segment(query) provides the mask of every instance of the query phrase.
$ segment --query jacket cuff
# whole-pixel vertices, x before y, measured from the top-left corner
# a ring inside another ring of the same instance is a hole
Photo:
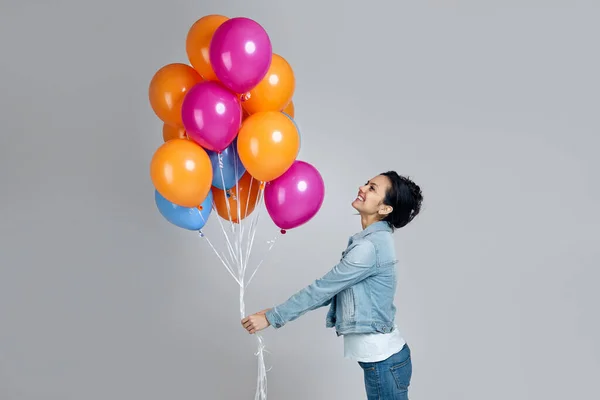
[[[271,326],[277,329],[282,327],[285,323],[278,312],[277,313],[276,306],[265,313],[265,316]]]

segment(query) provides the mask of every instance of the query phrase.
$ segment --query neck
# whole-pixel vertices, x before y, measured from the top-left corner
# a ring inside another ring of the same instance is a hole
[[[379,221],[379,219],[377,215],[361,215],[361,223],[363,231],[365,229],[372,224]]]

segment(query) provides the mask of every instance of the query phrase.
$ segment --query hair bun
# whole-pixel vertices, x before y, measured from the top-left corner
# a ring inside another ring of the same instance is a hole
[[[410,222],[420,213],[423,196],[420,186],[415,183],[408,177],[402,176],[393,171],[389,171],[381,174],[387,177],[390,181],[391,185],[386,194],[384,202],[392,207],[393,211],[384,219],[388,224],[394,228],[400,228],[406,225]]]

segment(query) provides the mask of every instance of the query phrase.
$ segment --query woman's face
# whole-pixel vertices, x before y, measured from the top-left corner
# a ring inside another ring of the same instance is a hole
[[[352,206],[360,213],[364,215],[371,215],[380,214],[382,217],[391,212],[391,207],[387,206],[383,203],[386,193],[390,186],[390,181],[386,176],[378,175],[370,180],[364,185],[360,187],[356,199],[352,202]]]

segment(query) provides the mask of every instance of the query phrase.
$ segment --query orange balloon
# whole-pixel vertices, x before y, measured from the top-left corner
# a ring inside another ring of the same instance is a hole
[[[187,135],[185,129],[182,127],[180,127],[168,124],[164,123],[166,124],[163,124],[163,138],[164,142],[166,142],[173,139],[187,139]]]
[[[236,186],[226,191],[214,187],[212,188],[213,194],[214,207],[221,218],[236,223],[245,218],[252,213],[255,208],[260,190],[261,183],[252,177],[249,173],[245,172],[238,182]],[[238,203],[240,210],[241,218],[238,218]],[[229,202],[229,209],[226,207]]]
[[[288,115],[293,119],[295,118],[295,109],[293,101],[290,101],[287,105],[282,111]]]
[[[189,89],[202,81],[202,77],[191,67],[185,64],[177,63],[173,63],[165,66],[158,70],[153,77],[150,83],[149,90],[149,98],[151,106],[156,115],[164,122],[178,126],[183,126],[181,118],[181,106],[186,93]]]
[[[205,200],[211,188],[213,173],[211,161],[206,151],[193,141],[184,139],[173,139],[159,146],[152,158],[150,166],[151,179],[157,191],[164,197],[171,202],[184,207],[197,207]]]
[[[294,73],[289,63],[282,57],[273,53],[271,63],[268,71],[265,77],[251,90],[245,96],[245,100],[242,104],[249,114],[254,114],[258,112],[273,111],[281,111],[291,100],[295,90],[295,78]]]
[[[209,52],[209,47],[214,33],[220,25],[230,18],[224,16],[216,15],[207,15],[201,18],[194,23],[188,32],[186,40],[186,52],[191,64],[204,79],[213,81],[218,80],[210,63]]]
[[[243,122],[238,134],[237,145],[239,157],[246,169],[254,178],[264,182],[268,182],[282,175],[293,163],[299,151],[300,140],[298,131],[293,121],[281,112],[277,111],[261,112],[251,115]]]

